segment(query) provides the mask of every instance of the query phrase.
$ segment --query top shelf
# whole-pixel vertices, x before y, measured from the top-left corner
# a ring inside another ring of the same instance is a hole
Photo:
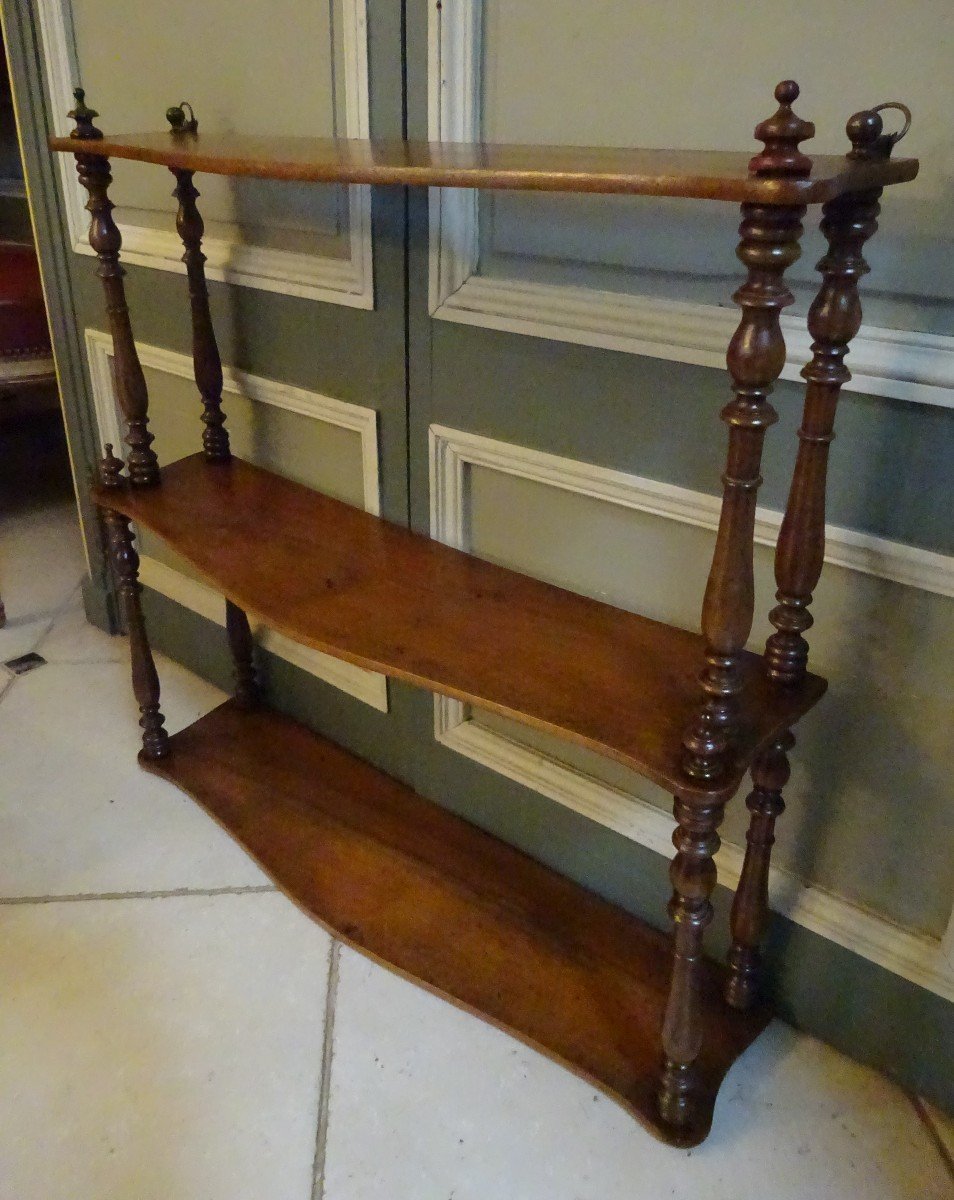
[[[667,196],[784,205],[824,203],[844,193],[913,180],[920,167],[916,158],[854,163],[843,156],[815,155],[810,178],[764,178],[749,173],[750,153],[718,151],[647,150],[592,147],[253,136],[222,134],[160,132],[122,135],[93,140],[50,138],[53,151],[144,161],[173,168],[217,174],[293,181]]]

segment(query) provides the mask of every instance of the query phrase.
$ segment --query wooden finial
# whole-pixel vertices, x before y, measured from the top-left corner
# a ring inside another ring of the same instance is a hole
[[[107,443],[104,448],[104,455],[99,464],[99,484],[105,488],[115,488],[120,486],[123,481],[122,472],[124,465],[122,461],[113,454],[113,445]]]
[[[799,143],[814,137],[815,127],[813,123],[804,121],[793,112],[791,107],[800,94],[799,86],[794,80],[784,80],[777,85],[774,95],[779,104],[777,112],[771,117],[761,122],[755,129],[755,137],[764,143],[764,150],[752,158],[749,164],[749,171],[759,175],[808,176],[812,168],[812,160],[798,150]]]
[[[69,135],[73,138],[83,140],[94,140],[103,138],[103,132],[93,125],[93,120],[99,115],[96,111],[88,107],[85,102],[85,92],[83,88],[75,87],[73,93],[76,103],[74,108],[67,114],[69,118],[75,121],[76,127]]]

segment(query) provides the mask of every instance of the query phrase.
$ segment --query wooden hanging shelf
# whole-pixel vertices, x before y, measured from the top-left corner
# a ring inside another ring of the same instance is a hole
[[[701,1095],[691,1124],[677,1130],[661,1122],[654,1097],[660,1032],[669,984],[671,949],[668,937],[431,802],[290,719],[267,710],[246,711],[231,700],[171,738],[169,758],[158,762],[141,757],[142,766],[188,792],[254,857],[289,897],[345,942],[512,1033],[604,1090],[666,1141],[685,1146],[698,1144],[709,1130],[716,1091],[730,1065],[767,1025],[768,1011],[763,1005],[741,1014],[720,1002],[724,971],[706,962],[700,982],[706,1038],[700,1063]]]
[[[93,499],[157,533],[232,602],[298,642],[364,667],[470,702],[604,753],[671,791],[684,795],[732,795],[757,749],[800,718],[825,692],[825,680],[810,674],[795,688],[772,683],[758,655],[747,654],[742,726],[731,767],[716,784],[693,783],[681,768],[680,737],[697,705],[704,644],[700,636],[546,584],[463,553],[240,460],[212,465],[196,454],[163,468],[159,488],[96,488]]]
[[[876,229],[882,188],[915,178],[918,161],[890,157],[910,125],[910,110],[896,100],[857,112],[846,123],[850,148],[843,157],[806,155],[800,148],[816,130],[793,111],[799,86],[789,79],[775,87],[776,111],[756,126],[758,154],[206,135],[186,102],[166,110],[173,133],[104,137],[78,88],[72,137],[51,139],[52,150],[75,154],[112,335],[116,394],[124,419],[125,464],[107,446],[92,499],[100,507],[128,634],[146,768],[179,785],[214,815],[296,901],[345,940],[540,1048],[606,1090],[669,1142],[693,1146],[710,1128],[715,1091],[729,1066],[766,1023],[760,996],[760,941],[768,921],[769,862],[794,740],[790,728],[822,697],[826,682],[807,671],[810,606],[824,560],[826,471],[839,390],[850,376],[842,361],[862,319],[857,284],[867,269],[861,250]],[[221,400],[222,370],[208,300],[196,171],[283,180],[655,195],[739,201],[740,321],[726,354],[734,395],[720,413],[729,430],[720,519],[702,614],[704,637],[597,602],[472,557],[231,457]],[[675,855],[670,868],[673,941],[450,814],[295,723],[262,708],[249,612],[301,644],[523,722],[606,755],[668,789],[675,797]],[[148,422],[148,394],[127,307],[110,189],[112,157],[155,163],[173,170],[191,313],[196,383],[201,397],[204,453],[160,468]],[[226,632],[237,678],[234,700],[170,739],[161,713],[159,681],[145,628],[132,521],[161,537],[226,597]],[[753,540],[764,436],[777,417],[768,397],[786,359],[780,314],[792,300],[783,275],[797,260],[806,204],[822,203],[822,284],[808,317],[812,345],[797,456],[776,555],[777,600],[763,657],[745,651],[754,619]],[[745,858],[731,913],[732,940],[725,973],[703,959],[723,809],[749,768],[753,779]]]
[[[49,139],[53,151],[141,161],[183,170],[281,180],[363,184],[383,184],[667,196],[787,205],[823,203],[845,193],[911,180],[917,175],[918,160],[904,159],[851,162],[841,155],[813,156],[811,177],[762,177],[750,173],[748,152],[619,149],[594,147],[253,136],[222,134],[160,132],[109,136],[80,143],[68,136]]]

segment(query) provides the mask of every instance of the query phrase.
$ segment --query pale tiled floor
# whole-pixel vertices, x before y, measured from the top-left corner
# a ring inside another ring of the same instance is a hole
[[[0,673],[0,1198],[8,1200],[653,1200],[663,1197],[750,1200],[952,1200],[954,1188],[940,1148],[954,1145],[954,1121],[922,1112],[894,1086],[811,1039],[776,1023],[733,1070],[720,1096],[712,1137],[695,1152],[677,1152],[658,1144],[610,1101],[526,1047],[339,946],[272,888],[258,869],[187,798],[136,768],[137,731],[122,643],[84,625],[77,590],[83,566],[70,507],[61,505],[24,516],[2,527],[2,580],[11,626],[0,634],[0,661],[37,647],[50,664],[16,680]],[[169,661],[161,661],[164,709],[173,730],[216,703],[218,692]]]

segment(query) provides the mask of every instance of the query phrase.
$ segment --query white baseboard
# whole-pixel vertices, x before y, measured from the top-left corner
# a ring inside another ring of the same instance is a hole
[[[431,536],[467,551],[466,473],[471,465],[488,468],[676,521],[716,529],[720,501],[705,494],[449,428],[432,425],[430,432]],[[480,724],[470,717],[468,705],[446,697],[435,697],[435,738],[443,745],[669,858],[673,820],[667,813],[638,796],[614,788],[553,757]],[[808,883],[785,870],[773,866],[770,879],[771,907],[797,924],[949,1000],[954,1000],[954,918],[945,939],[915,934],[843,897]],[[954,595],[954,558],[829,526],[826,560],[854,570],[945,595]],[[743,849],[727,843],[716,858],[721,881],[734,888],[741,870]],[[775,511],[759,509],[756,537],[772,545],[782,516]]]

